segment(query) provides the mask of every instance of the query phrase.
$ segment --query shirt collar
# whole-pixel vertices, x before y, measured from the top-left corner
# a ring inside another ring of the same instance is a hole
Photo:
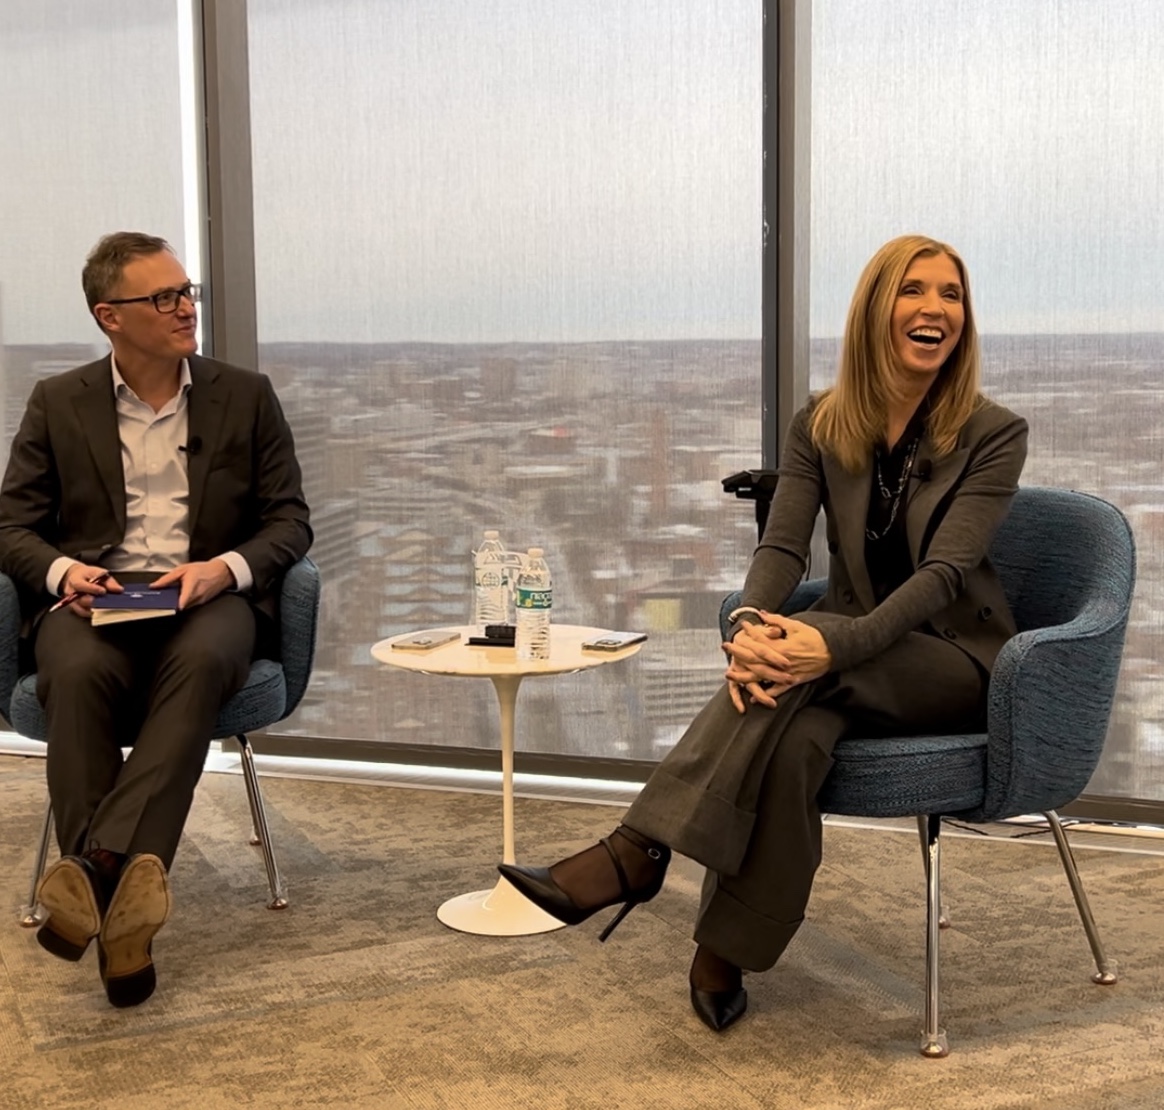
[[[111,352],[110,354],[112,374],[112,379],[115,397],[119,396],[122,387],[132,393],[132,389],[125,381],[118,368],[115,355]],[[187,392],[192,384],[192,379],[187,358],[183,358],[180,363],[179,394]]]

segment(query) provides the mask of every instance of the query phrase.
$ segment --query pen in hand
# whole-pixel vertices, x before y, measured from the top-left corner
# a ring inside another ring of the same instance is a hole
[[[74,592],[64,596],[50,607],[48,611],[50,614],[60,610],[79,600],[84,594],[78,592]],[[100,584],[110,577],[110,572],[106,571],[88,581],[94,585]]]

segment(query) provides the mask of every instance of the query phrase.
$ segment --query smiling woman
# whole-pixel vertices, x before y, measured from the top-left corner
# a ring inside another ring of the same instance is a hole
[[[956,346],[962,334],[965,316],[961,270],[950,254],[915,255],[902,281],[892,312],[892,338],[900,369],[905,374],[925,374],[927,389]]]
[[[709,869],[694,938],[699,943],[689,977],[693,1009],[716,1032],[739,1020],[748,1005],[741,970],[765,970],[776,962],[802,921],[822,847],[817,795],[832,765],[831,751],[840,737],[957,733],[982,728],[989,678],[996,656],[1016,628],[986,550],[1010,506],[1026,456],[1027,421],[979,394],[978,351],[965,269],[952,247],[922,236],[903,236],[884,245],[865,267],[850,307],[837,385],[809,402],[792,421],[768,521],[728,631],[726,680],[658,767],[616,831],[597,845],[546,868],[502,865],[501,872],[531,900],[569,925],[620,902],[624,907],[607,932],[634,906],[657,894],[673,851],[689,856]],[[831,556],[827,588],[820,602],[794,620],[776,615],[804,574],[814,522],[823,507]]]
[[[966,269],[958,253],[949,245],[924,236],[910,235],[896,238],[882,246],[864,268],[850,306],[836,384],[822,395],[811,420],[814,440],[834,453],[847,470],[856,471],[879,443],[894,448],[923,398],[927,399],[929,433],[939,451],[948,452],[979,399],[979,349]]]

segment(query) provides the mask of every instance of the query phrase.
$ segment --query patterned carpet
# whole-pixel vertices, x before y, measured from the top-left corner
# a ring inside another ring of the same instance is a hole
[[[43,803],[43,762],[0,756],[0,862],[7,877],[0,934],[0,1107],[272,1107],[507,1108],[954,1108],[961,1110],[1155,1110],[1164,1104],[1164,860],[1152,841],[1122,840],[1132,851],[1076,851],[1109,952],[1118,959],[1122,982],[1108,989],[1091,985],[1089,953],[1053,848],[1036,840],[945,838],[945,896],[954,926],[943,935],[944,1018],[953,1054],[941,1062],[917,1054],[922,1005],[923,886],[916,834],[829,826],[810,920],[775,971],[748,979],[752,1012],[725,1036],[708,1033],[690,1013],[685,987],[700,869],[679,860],[658,900],[632,914],[607,945],[597,945],[598,922],[535,937],[497,940],[451,932],[433,914],[446,897],[492,884],[500,837],[500,801],[483,795],[266,778],[263,790],[293,905],[281,914],[265,910],[262,859],[245,842],[249,828],[242,779],[221,773],[204,777],[174,872],[175,915],[154,946],[161,984],[155,997],[135,1011],[113,1011],[103,999],[93,952],[77,966],[52,959],[16,923]],[[614,824],[618,810],[518,799],[518,857],[543,861],[581,846]]]

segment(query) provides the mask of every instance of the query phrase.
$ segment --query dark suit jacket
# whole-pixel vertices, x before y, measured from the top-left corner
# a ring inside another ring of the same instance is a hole
[[[813,400],[792,421],[768,523],[745,582],[742,604],[774,611],[785,601],[807,569],[810,537],[821,506],[825,510],[830,563],[826,593],[811,611],[796,617],[820,629],[830,649],[835,670],[847,669],[873,657],[911,630],[925,630],[947,638],[990,672],[1000,648],[1016,631],[1002,588],[987,556],[991,541],[1009,509],[1026,456],[1027,422],[1002,406],[985,399],[961,431],[954,451],[939,458],[927,437],[922,437],[913,473],[930,473],[927,480],[910,479],[906,497],[906,527],[914,573],[904,585],[877,606],[865,561],[865,530],[872,479],[872,458],[856,474],[845,470],[833,456],[816,449],[809,432]]]
[[[0,569],[16,581],[26,622],[52,601],[44,587],[50,564],[62,554],[92,565],[125,537],[126,498],[110,356],[36,383],[14,442],[0,495]],[[198,356],[188,358],[192,383],[188,398],[188,443],[201,442],[200,450],[188,454],[190,561],[203,561],[235,549],[246,559],[254,579],[249,598],[261,610],[274,618],[277,607],[276,591],[283,573],[306,553],[313,539],[291,432],[267,376]]]

